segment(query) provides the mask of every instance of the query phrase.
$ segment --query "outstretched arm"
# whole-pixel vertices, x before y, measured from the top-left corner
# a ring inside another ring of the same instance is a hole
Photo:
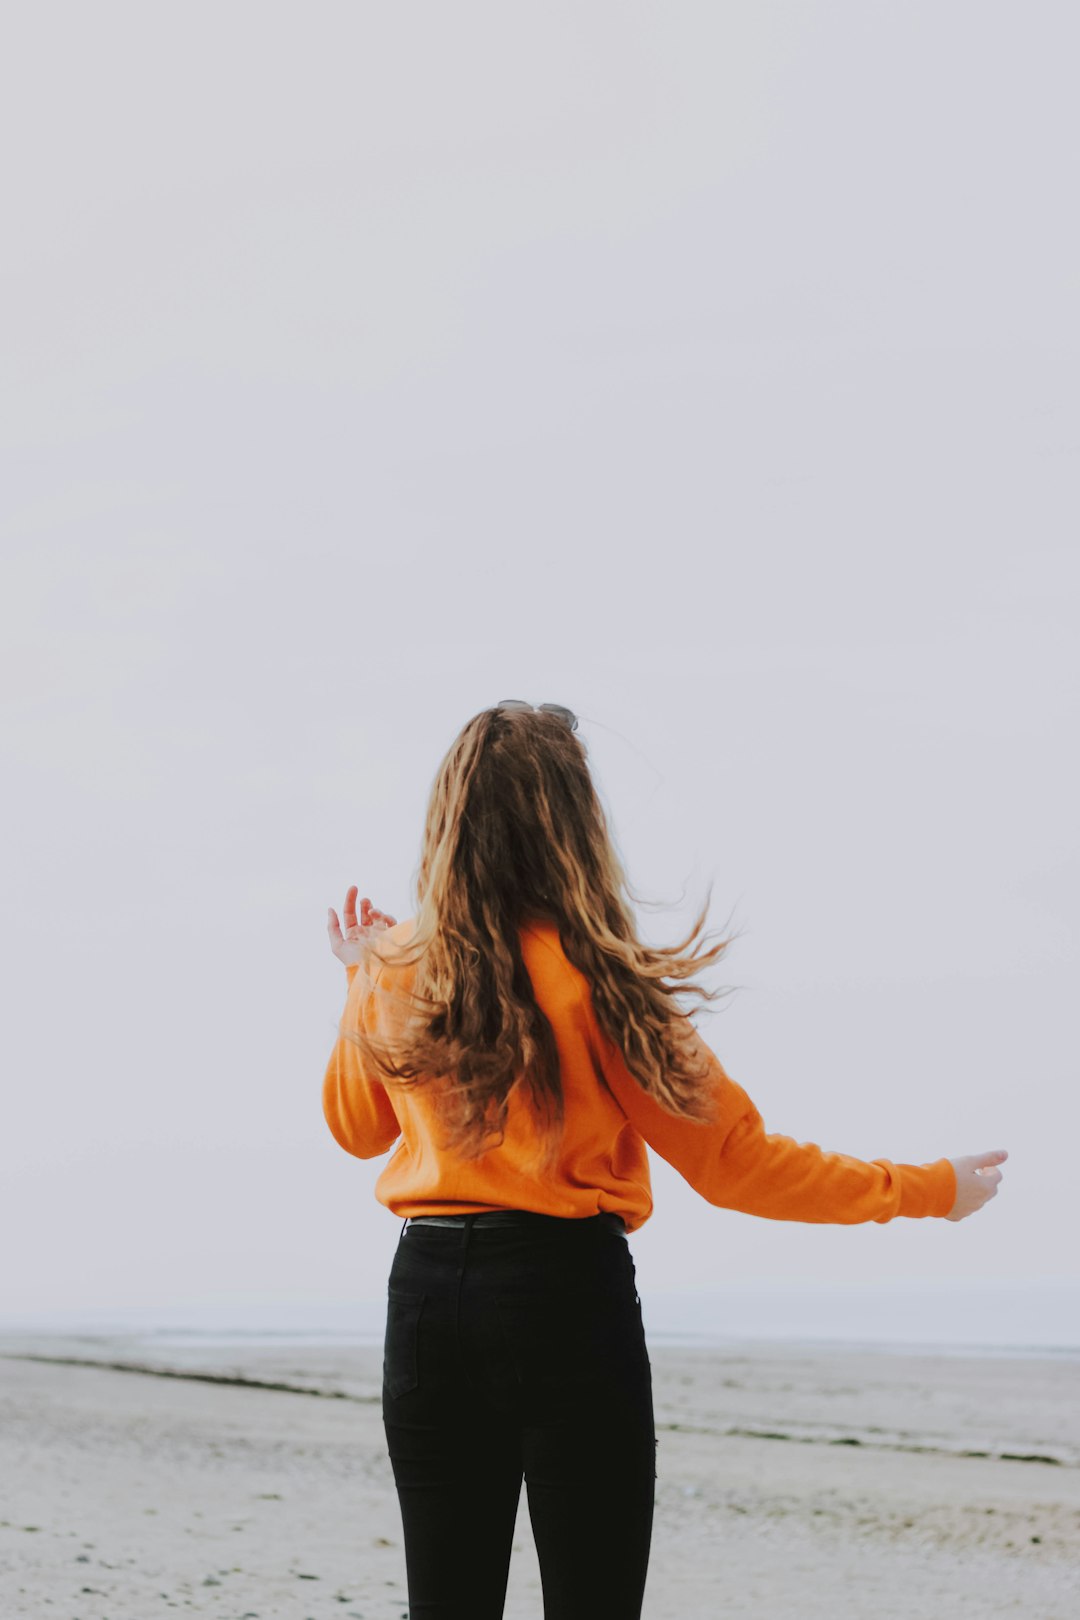
[[[916,1166],[881,1158],[867,1161],[766,1130],[762,1116],[747,1092],[731,1078],[700,1036],[696,1037],[702,1059],[707,1062],[717,1106],[712,1124],[676,1117],[643,1090],[627,1068],[621,1052],[601,1031],[589,998],[586,1013],[595,1056],[615,1099],[643,1138],[711,1204],[772,1219],[831,1224],[885,1223],[897,1216],[948,1216],[957,1200],[958,1176],[949,1157]]]

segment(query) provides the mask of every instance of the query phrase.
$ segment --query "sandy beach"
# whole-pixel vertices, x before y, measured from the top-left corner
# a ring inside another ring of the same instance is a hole
[[[720,1349],[651,1347],[659,1444],[656,1517],[644,1620],[753,1615],[759,1620],[1023,1615],[1026,1620],[1072,1620],[1080,1610],[1080,1359],[910,1354],[742,1341]],[[8,1335],[0,1341],[0,1536],[4,1620],[149,1620],[177,1611],[229,1620],[401,1620],[408,1612],[399,1519],[379,1415],[380,1347],[372,1344],[175,1345],[154,1349],[138,1339]],[[523,1489],[505,1620],[541,1620],[540,1584]]]

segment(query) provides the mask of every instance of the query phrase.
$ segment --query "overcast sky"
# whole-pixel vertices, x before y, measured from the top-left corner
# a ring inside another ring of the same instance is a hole
[[[381,1295],[400,1224],[372,1195],[382,1164],[343,1154],[321,1117],[321,1084],[347,987],[324,927],[351,882],[400,919],[411,914],[425,803],[438,762],[465,719],[504,696],[572,705],[631,880],[662,908],[641,913],[646,937],[674,942],[713,882],[712,928],[743,930],[710,983],[739,986],[699,1027],[774,1130],[860,1156],[919,1161],[1003,1146],[1011,1153],[999,1197],[972,1219],[823,1229],[711,1209],[654,1155],[655,1214],[633,1241],[642,1292],[788,1278],[812,1284],[1076,1277],[1078,794],[1077,774],[1080,277],[1076,10],[1069,4],[668,3],[120,4],[23,6],[0,58],[4,230],[2,334],[4,757],[4,1321],[59,1311],[327,1308]]]

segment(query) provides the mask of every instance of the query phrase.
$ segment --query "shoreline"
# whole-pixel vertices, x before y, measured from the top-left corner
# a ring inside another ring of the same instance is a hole
[[[1043,1342],[1007,1344],[977,1341],[871,1339],[846,1336],[735,1334],[666,1330],[646,1327],[649,1348],[734,1353],[748,1348],[767,1353],[808,1353],[1016,1360],[1042,1360],[1080,1363],[1080,1344]],[[255,1348],[291,1345],[304,1348],[381,1346],[383,1329],[283,1327],[213,1328],[163,1325],[146,1327],[113,1322],[56,1327],[34,1323],[0,1326],[0,1355],[5,1354],[5,1344],[31,1341],[96,1343],[135,1340],[162,1347]]]

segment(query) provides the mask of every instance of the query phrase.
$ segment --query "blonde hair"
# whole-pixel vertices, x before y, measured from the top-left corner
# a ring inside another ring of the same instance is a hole
[[[634,899],[591,777],[584,744],[562,719],[546,711],[486,709],[467,721],[439,766],[430,795],[415,886],[417,904],[415,933],[383,956],[373,943],[364,970],[379,986],[367,995],[388,995],[408,1009],[403,1030],[393,1037],[374,1035],[365,1016],[340,1032],[358,1047],[367,1067],[392,1089],[440,1082],[436,1110],[447,1130],[444,1146],[471,1160],[503,1140],[510,1091],[519,1080],[527,1087],[543,1129],[546,1167],[555,1162],[564,1111],[558,1055],[552,1027],[536,1001],[522,956],[519,927],[541,917],[555,921],[566,957],[588,980],[597,1022],[643,1090],[673,1113],[705,1122],[713,1118],[710,1087],[695,1030],[673,996],[690,993],[707,1002],[729,993],[688,982],[722,956],[736,935],[690,953],[709,911],[709,895],[685,941],[666,949],[641,943],[627,896]],[[418,967],[410,992],[394,988],[401,969]]]

